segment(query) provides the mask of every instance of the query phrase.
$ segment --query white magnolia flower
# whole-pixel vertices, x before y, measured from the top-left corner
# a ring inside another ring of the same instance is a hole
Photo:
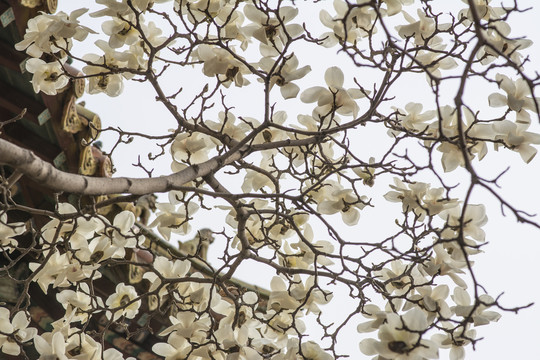
[[[428,129],[428,124],[425,123],[434,119],[437,114],[435,110],[426,111],[422,113],[423,105],[419,103],[415,103],[411,102],[406,105],[404,110],[399,108],[394,108],[398,112],[397,116],[398,124],[402,126],[407,130],[414,132],[422,132]]]
[[[160,332],[159,336],[166,336],[174,332],[179,336],[189,340],[200,344],[205,342],[208,332],[211,328],[212,324],[211,320],[208,314],[197,315],[193,312],[188,311],[186,312],[179,312],[174,316],[170,316],[169,319],[172,325]]]
[[[445,190],[442,188],[430,188],[429,184],[421,182],[413,182],[405,184],[398,178],[394,178],[394,184],[389,186],[396,191],[390,191],[383,196],[387,201],[394,202],[398,202],[402,203],[403,212],[413,212],[418,217],[418,221],[424,221],[426,216],[432,216],[438,214],[445,209],[454,207],[458,205],[457,200],[453,199],[446,199],[443,197]]]
[[[131,8],[125,0],[94,0],[98,4],[105,5],[105,8],[89,14],[92,17],[101,17],[105,16],[116,17],[122,17],[131,15],[133,12]]]
[[[464,327],[460,326],[455,329],[452,329],[452,335],[448,334],[435,334],[432,336],[432,340],[438,343],[441,348],[450,348],[449,360],[465,360],[465,346],[472,342],[472,340],[476,340],[476,331],[473,329],[469,329],[463,332],[463,328]]]
[[[503,120],[493,123],[492,128],[496,133],[495,140],[502,140],[505,146],[510,149],[519,153],[522,159],[525,163],[529,163],[535,156],[538,150],[530,144],[540,145],[540,134],[527,131],[525,131],[529,125],[524,125],[507,120]],[[497,151],[501,144],[495,142],[495,148]]]
[[[495,304],[495,300],[490,296],[486,294],[480,295],[478,298],[479,305],[472,304],[470,296],[466,291],[460,287],[456,287],[452,296],[452,298],[457,305],[451,308],[457,316],[467,318],[471,317],[475,326],[479,326],[488,324],[491,322],[495,322],[499,320],[501,316],[498,312],[486,310],[494,304]]]
[[[60,251],[52,250],[53,254],[47,253],[46,260],[43,264],[39,263],[29,263],[29,269],[34,272],[39,271],[31,280],[38,283],[38,284],[45,294],[47,294],[49,285],[53,285],[53,288],[60,287],[66,287],[71,286],[83,280],[90,279],[97,279],[101,277],[101,273],[97,269],[101,266],[97,265],[92,265],[82,264],[69,253],[60,254]]]
[[[368,321],[357,325],[357,332],[362,333],[371,332],[379,329],[382,324],[386,322],[386,317],[388,313],[385,311],[380,309],[377,305],[373,304],[368,304],[363,307],[362,313],[362,317],[363,316],[372,320]]]
[[[352,168],[353,172],[361,179],[364,185],[370,186],[370,187],[374,185],[375,174],[376,168],[372,166],[367,165],[369,166],[357,166]],[[375,163],[375,159],[374,157],[370,157],[368,161],[370,165],[376,164]]]
[[[172,233],[184,235],[191,231],[191,226],[189,222],[189,216],[192,216],[200,207],[191,201],[186,208],[182,203],[177,207],[176,205],[169,203],[160,203],[156,204],[157,212],[156,211],[157,218],[148,226],[151,228],[157,226],[158,232],[168,240],[170,239]]]
[[[106,349],[103,353],[103,360],[124,360],[124,358],[123,354],[119,351],[113,348],[108,348],[110,349]],[[128,358],[128,360],[132,359],[134,358]]]
[[[82,71],[89,76],[88,81],[87,90],[89,94],[93,94],[103,92],[112,97],[118,96],[123,90],[123,78],[131,79],[134,75],[127,71],[122,72],[122,69],[132,69],[137,70],[139,67],[139,62],[136,56],[128,51],[122,52],[117,51],[110,47],[108,43],[103,40],[98,40],[94,43],[105,53],[102,56],[94,54],[86,54],[83,58],[88,65],[83,67]]]
[[[32,82],[34,92],[38,93],[41,91],[48,95],[56,95],[59,90],[64,88],[69,82],[69,78],[64,73],[62,66],[62,64],[57,61],[49,63],[37,58],[32,58],[27,60],[26,65],[26,69],[31,73],[33,73]]]
[[[327,69],[325,73],[325,81],[328,87],[326,88],[318,86],[307,89],[301,95],[301,101],[307,103],[317,102],[318,107],[316,111],[319,116],[324,116],[334,111],[342,115],[351,115],[356,118],[359,108],[355,100],[365,96],[359,89],[349,89],[347,90],[343,88],[344,80],[344,74],[340,68],[335,66]]]
[[[532,40],[521,38],[513,38],[510,36],[511,28],[506,21],[497,21],[491,23],[487,30],[482,29],[484,39],[490,46],[485,45],[477,52],[477,58],[480,59],[483,65],[487,65],[497,59],[501,53],[510,58],[515,64],[521,64],[521,55],[520,51],[532,46]]]
[[[20,355],[20,347],[18,343],[25,343],[33,339],[37,333],[37,329],[27,327],[30,323],[29,315],[24,311],[17,312],[10,322],[10,311],[6,308],[0,306],[0,352],[9,355],[16,356]],[[17,342],[13,339],[16,338]]]
[[[163,356],[165,360],[187,359],[192,347],[189,341],[175,332],[174,332],[168,336],[167,343],[157,343],[152,346],[152,351],[158,355]]]
[[[335,183],[328,191],[327,198],[318,204],[317,209],[320,213],[330,215],[340,213],[345,224],[351,226],[355,225],[358,223],[360,216],[360,211],[366,206],[368,199],[365,195],[358,198],[352,189],[343,189]]]
[[[359,0],[355,3],[362,6],[349,7],[347,2],[339,0],[334,0],[333,4],[336,14],[335,16],[330,15],[325,9],[321,10],[319,17],[322,24],[333,31],[324,33],[318,38],[323,39],[323,46],[327,47],[331,47],[337,44],[346,42],[353,44],[372,33],[373,34],[378,31],[374,25],[374,20],[377,14],[369,4],[369,0]],[[345,30],[347,33],[347,37],[345,40]]]
[[[171,146],[170,150],[174,160],[181,163],[197,164],[208,160],[208,156],[210,151],[216,144],[212,137],[201,133],[180,133],[175,138]]]
[[[416,294],[412,294],[408,297],[402,310],[405,311],[414,308],[419,304],[422,309],[428,312],[427,314],[428,322],[434,321],[436,316],[440,315],[444,318],[450,318],[453,314],[449,307],[445,301],[449,294],[449,287],[444,284],[435,287],[431,286],[423,286],[415,288]]]
[[[243,140],[249,132],[260,125],[259,121],[253,118],[246,117],[242,117],[242,119],[237,119],[235,115],[231,111],[226,112],[220,111],[218,114],[218,118],[216,122],[211,120],[205,121],[205,125],[212,130],[222,133],[227,135],[233,139],[239,141]]]
[[[133,319],[137,314],[142,301],[138,300],[135,300],[138,296],[134,287],[130,285],[125,285],[124,282],[117,284],[115,292],[109,296],[106,302],[108,309],[106,313],[106,317],[115,321],[124,316],[129,319]]]
[[[398,296],[408,293],[413,285],[417,287],[427,283],[428,281],[416,266],[406,264],[400,260],[395,260],[390,263],[390,268],[386,267],[379,271],[374,272],[378,280],[385,284],[386,291],[391,294]]]
[[[75,327],[69,330],[69,336],[67,340],[66,347],[66,353],[72,356],[75,354],[77,355],[72,358],[74,359],[102,360],[101,356],[102,348],[101,344],[95,340],[89,335],[86,333],[80,334]]]
[[[252,23],[244,27],[243,31],[248,38],[254,38],[261,42],[261,45],[266,45],[271,48],[275,48],[277,51],[281,51],[283,47],[288,41],[288,37],[295,38],[303,33],[303,27],[299,24],[287,24],[297,16],[299,10],[295,7],[289,6],[280,6],[278,14],[279,19],[274,16],[274,13],[267,13],[258,9],[253,5],[247,3],[243,10],[245,15]]]
[[[483,242],[485,239],[485,233],[481,226],[486,224],[488,220],[486,213],[486,207],[482,204],[468,204],[464,214],[462,215],[461,207],[454,207],[446,209],[438,215],[447,221],[447,226],[454,230],[461,225],[460,219],[463,215],[462,225],[463,223],[463,235],[472,237],[474,240]],[[443,233],[446,238],[452,238],[452,236],[447,236]]]
[[[308,65],[298,68],[299,63],[297,58],[294,53],[290,56],[285,58],[283,63],[278,63],[271,57],[263,57],[259,62],[259,67],[266,72],[272,71],[272,75],[270,79],[270,89],[275,85],[279,86],[282,95],[284,99],[295,98],[300,90],[299,86],[293,83],[293,81],[303,78],[307,73],[311,71],[311,67]]]
[[[506,14],[506,10],[502,7],[493,7],[489,5],[492,0],[473,0],[472,4],[473,3],[476,9],[477,16],[482,20],[491,21],[499,19]],[[469,4],[468,0],[462,0],[462,2],[466,3],[467,7],[459,12],[458,19],[463,20],[464,25],[469,26],[474,22],[474,18],[472,10]]]
[[[437,343],[429,340],[421,339],[419,332],[425,331],[429,326],[425,313],[418,308],[414,308],[401,316],[394,313],[387,314],[386,323],[380,326],[378,334],[379,339],[366,339],[361,341],[360,346],[360,350],[367,355],[377,355],[383,359],[411,360],[434,359],[438,358],[438,348]]]
[[[58,332],[52,333],[48,332],[41,335],[36,335],[34,338],[34,344],[37,351],[41,356],[40,359],[49,359],[66,360],[71,359],[66,356],[66,340],[62,332]]]
[[[43,53],[52,54],[63,52],[62,50],[70,50],[72,45],[71,37],[81,42],[86,38],[89,33],[96,33],[88,27],[80,25],[77,19],[89,10],[85,8],[81,8],[73,11],[68,15],[62,11],[55,14],[50,14],[42,13],[28,21],[27,27],[28,27],[23,40],[15,45],[15,48],[20,51],[25,50],[31,57],[40,58]],[[64,54],[61,54],[60,58],[64,58]]]
[[[536,111],[535,102],[540,103],[540,98],[535,99],[531,97],[531,90],[524,79],[520,78],[514,81],[505,75],[501,74],[496,74],[496,80],[501,90],[505,91],[506,95],[498,93],[493,93],[488,97],[489,105],[493,107],[508,106],[512,111],[519,112],[523,109],[529,110],[534,112]]]
[[[107,233],[111,241],[110,246],[111,256],[123,258],[125,255],[125,248],[134,248],[143,244],[144,242],[144,238],[139,231],[134,227],[136,219],[132,211],[124,210],[115,216],[113,223],[113,228]]]
[[[329,354],[322,350],[320,346],[316,342],[312,341],[308,341],[301,344],[302,354],[304,359],[319,360],[333,360],[334,358]]]
[[[101,298],[93,296],[91,298],[89,288],[87,283],[81,283],[78,290],[75,291],[70,289],[59,292],[56,296],[58,301],[66,310],[66,318],[69,318],[71,322],[75,322],[80,321],[81,323],[85,323],[90,315],[94,312],[97,307],[104,307]]]
[[[203,73],[207,76],[212,77],[217,76],[220,82],[227,88],[233,81],[237,87],[239,87],[250,84],[248,80],[242,76],[250,73],[249,69],[239,60],[228,51],[217,46],[205,44],[200,44],[192,54],[193,60],[198,60],[203,62]]]
[[[187,260],[172,260],[162,256],[156,256],[154,260],[154,270],[167,280],[171,280],[184,278],[190,269],[192,264]],[[142,277],[150,281],[150,287],[148,291],[151,292],[155,291],[161,284],[161,278],[154,272],[148,271]],[[159,296],[163,298],[171,289],[168,287],[163,286],[159,291]]]
[[[13,251],[18,244],[17,240],[12,237],[22,234],[25,230],[25,224],[21,222],[8,223],[8,218],[6,212],[0,212],[0,252],[5,251],[9,252]]]
[[[136,16],[133,14],[130,16],[126,16],[121,19],[117,17],[114,17],[110,20],[103,22],[102,29],[105,34],[109,36],[109,40],[108,43],[111,48],[119,48],[125,45],[132,45],[140,39],[139,31],[133,26],[139,21],[143,21],[142,16],[137,20]]]
[[[411,63],[415,67],[421,65],[422,69],[426,71],[426,77],[429,84],[432,84],[432,77],[441,78],[442,74],[440,70],[449,70],[457,67],[458,65],[456,61],[452,57],[444,55],[444,50],[446,46],[436,40],[434,40],[430,47],[435,51],[427,50],[421,50],[416,54],[415,59],[416,63]]]
[[[467,288],[466,282],[458,275],[466,273],[462,269],[467,266],[462,250],[457,246],[450,247],[448,243],[440,244],[434,244],[433,250],[435,255],[428,260],[424,262],[420,268],[420,271],[427,276],[434,276],[437,274],[444,276],[448,276],[459,286],[465,289]]]
[[[417,12],[418,16],[418,20],[413,17],[403,10],[402,13],[409,24],[405,25],[396,26],[399,35],[403,38],[413,37],[416,45],[424,45],[429,38],[429,42],[438,42],[438,38],[434,37],[430,38],[437,30],[444,30],[448,28],[450,24],[436,24],[435,20],[431,17],[428,17],[422,9],[418,9]]]
[[[386,13],[386,15],[391,16],[395,15],[401,12],[402,10],[402,5],[408,5],[412,4],[415,0],[382,0],[382,2],[386,4],[387,8]]]
[[[140,24],[144,37],[139,37],[138,40],[129,47],[129,51],[137,60],[139,69],[146,70],[147,68],[149,57],[151,53],[151,47],[154,48],[162,45],[167,39],[167,37],[162,36],[162,29],[157,26],[154,22],[151,21],[147,24],[144,23]],[[158,50],[153,53],[154,58],[160,55]],[[171,45],[174,41],[169,42]]]

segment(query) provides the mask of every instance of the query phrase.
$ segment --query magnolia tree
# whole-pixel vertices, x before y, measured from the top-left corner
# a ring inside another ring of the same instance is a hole
[[[0,351],[25,358],[32,345],[43,359],[121,359],[121,352],[104,344],[105,329],[127,323],[144,312],[170,320],[151,351],[168,359],[331,359],[345,356],[338,344],[356,338],[355,351],[376,359],[435,359],[448,348],[451,360],[462,359],[479,338],[476,328],[497,321],[506,308],[485,290],[472,267],[485,241],[486,205],[475,202],[479,191],[490,194],[506,215],[539,228],[535,220],[508,201],[498,183],[505,173],[490,178],[481,170],[507,152],[516,152],[526,164],[534,158],[540,135],[531,131],[538,118],[539,100],[533,95],[540,78],[528,74],[526,50],[532,41],[513,35],[509,24],[515,14],[523,11],[515,1],[492,7],[489,0],[446,2],[392,0],[297,4],[281,1],[175,0],[95,0],[100,9],[88,15],[103,22],[94,52],[81,56],[76,43],[91,40],[98,30],[80,22],[87,9],[39,15],[29,21],[25,37],[15,47],[31,56],[26,65],[35,91],[55,96],[74,77],[64,67],[69,58],[80,64],[89,94],[103,93],[116,98],[128,81],[147,82],[177,126],[159,136],[109,128],[120,136],[116,146],[127,146],[127,137],[152,139],[164,151],[148,155],[149,162],[169,156],[170,173],[142,178],[96,178],[62,172],[18,146],[0,139],[0,162],[13,171],[12,177],[2,179],[0,255],[9,263],[1,270],[10,275],[16,264],[26,261],[27,275],[17,281],[25,289],[35,282],[44,294],[54,295],[64,311],[47,332],[30,327],[28,294],[23,292],[18,302],[0,307]],[[183,256],[162,256],[145,250],[146,236],[132,212],[124,210],[109,220],[99,211],[103,206],[152,193],[162,193],[150,224],[167,240],[188,234],[198,217],[210,218],[215,245],[223,249],[221,256],[205,260],[197,250]],[[15,202],[9,189],[23,175],[54,191],[98,198],[91,206],[57,201],[55,212],[29,208]],[[94,290],[103,269],[129,263],[143,268],[142,292],[129,283],[118,283],[113,293],[104,295]],[[257,292],[230,284],[247,261],[268,278],[269,292]],[[50,218],[43,227],[9,220],[12,209]],[[340,320],[323,316],[331,309],[336,288],[349,295],[347,308],[340,307]],[[89,318],[103,315],[108,321],[102,329],[88,327]],[[30,234],[33,244],[22,247],[17,238]],[[133,255],[135,251],[153,254],[143,261]],[[204,275],[193,266],[199,261],[209,270]],[[257,102],[256,111],[247,110],[245,102]],[[100,203],[98,195],[115,195]],[[357,335],[344,330],[356,327]]]

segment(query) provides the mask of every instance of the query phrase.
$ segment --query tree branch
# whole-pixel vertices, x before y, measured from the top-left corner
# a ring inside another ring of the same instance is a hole
[[[4,139],[0,139],[0,164],[12,167],[31,179],[52,190],[85,195],[100,195],[126,193],[137,195],[164,192],[178,189],[187,183],[195,179],[215,172],[223,166],[240,159],[243,155],[242,151],[231,152],[213,158],[205,162],[191,166],[174,174],[152,178],[129,178],[125,177],[113,178],[104,178],[92,177],[69,173],[56,169],[53,165],[41,159],[31,151],[11,143]]]

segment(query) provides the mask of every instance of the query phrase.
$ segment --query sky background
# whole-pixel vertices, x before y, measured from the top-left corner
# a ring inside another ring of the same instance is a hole
[[[485,253],[475,257],[476,276],[492,296],[502,295],[499,302],[509,308],[534,302],[538,304],[517,314],[505,312],[499,322],[477,328],[477,336],[486,338],[477,344],[475,353],[467,347],[467,359],[504,359],[517,358],[540,359],[540,286],[538,260],[540,253],[540,231],[528,225],[517,225],[511,215],[502,217],[498,203],[486,194],[478,193],[473,202],[487,204],[489,221],[485,227],[488,243],[484,249]],[[153,101],[154,95],[149,87],[139,83],[126,83],[124,92],[120,97],[110,98],[104,95],[84,96],[88,108],[100,115],[104,127],[117,126],[129,131],[147,132],[156,135],[166,134],[168,129],[175,127],[175,122],[160,104]],[[513,170],[501,179],[504,197],[512,202],[519,208],[535,214],[540,212],[540,156],[534,159],[528,166],[524,166],[518,154],[499,152],[492,160],[478,165],[483,174],[495,174],[510,164]],[[131,165],[137,161],[137,154],[141,155],[141,160],[155,169],[155,174],[166,174],[170,172],[170,159],[168,155],[155,162],[146,161],[146,154],[160,152],[152,143],[136,140],[131,144],[120,147],[115,153],[113,159],[117,172],[114,176],[130,176],[141,177],[145,174]],[[531,55],[535,70],[540,69],[540,32],[535,29],[540,15],[540,8],[534,0],[519,1],[520,6],[538,6],[527,13],[512,17],[510,22],[514,36],[526,35],[536,43],[523,53]],[[322,55],[309,48],[299,58],[312,66],[313,72],[308,75],[304,86],[311,86],[323,82],[322,75],[327,67],[335,64],[358,77],[358,70],[351,67],[348,61],[329,55]],[[381,212],[362,213],[361,228],[345,229],[352,236],[359,233],[365,236],[379,236],[382,229],[394,220],[380,217]],[[425,102],[427,110],[430,99],[421,95],[425,90],[425,85],[419,82],[412,81],[402,85],[396,106],[403,107],[409,101]],[[228,101],[256,116],[259,109],[260,99],[250,97],[242,89],[233,91]],[[256,269],[245,266],[235,275],[243,280],[267,287],[272,274],[267,272],[263,277]],[[195,92],[207,78],[192,76],[166,77],[171,87],[185,84],[186,93]],[[362,337],[352,328],[342,337],[341,346],[351,352],[352,358],[370,358],[361,354],[357,344]],[[58,9],[68,13],[79,6],[97,8],[90,2],[60,0]],[[487,97],[492,91],[471,89],[469,100],[487,103]],[[346,303],[346,295],[335,293],[338,304],[337,309],[327,309],[329,317],[339,316],[339,311]],[[388,209],[395,217],[399,216],[399,204],[385,204],[379,200],[383,213]],[[222,230],[213,219],[211,225],[205,220],[196,220],[194,228],[210,227],[214,230]],[[85,15],[79,19],[99,32],[99,23]],[[114,136],[101,136],[106,150],[115,140]],[[221,249],[213,244],[209,256],[218,256]],[[372,143],[364,143],[366,150],[377,152]],[[466,173],[458,170],[454,176],[458,182]],[[317,15],[318,10],[310,9],[306,19]],[[88,52],[90,48],[76,45],[81,54]],[[332,9],[331,2],[323,2],[318,6]],[[442,351],[441,359],[447,358],[449,353]],[[332,54],[336,50],[326,50],[324,54]],[[462,2],[456,1],[456,5],[463,7]],[[345,87],[353,87],[351,81]],[[534,130],[539,130],[536,123]]]

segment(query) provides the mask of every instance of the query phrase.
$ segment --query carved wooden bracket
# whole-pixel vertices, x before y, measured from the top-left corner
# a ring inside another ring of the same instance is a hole
[[[75,134],[85,129],[88,122],[87,120],[79,116],[77,112],[77,108],[75,103],[76,97],[70,97],[70,99],[66,105],[64,106],[62,118],[62,129],[67,132]]]

